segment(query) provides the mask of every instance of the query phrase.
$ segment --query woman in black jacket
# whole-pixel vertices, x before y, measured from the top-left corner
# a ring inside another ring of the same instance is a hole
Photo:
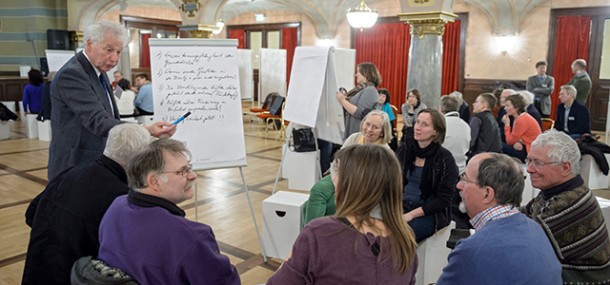
[[[403,170],[404,187],[403,194],[403,220],[409,224],[416,234],[416,241],[420,242],[432,235],[438,230],[448,225],[451,218],[450,204],[455,191],[455,186],[458,180],[458,168],[450,151],[441,146],[445,137],[446,127],[443,115],[436,110],[428,108],[421,110],[414,125],[414,134],[412,138],[407,138],[406,143],[400,147],[397,154]]]

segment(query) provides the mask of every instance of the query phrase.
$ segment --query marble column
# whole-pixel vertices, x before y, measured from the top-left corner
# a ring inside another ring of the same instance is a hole
[[[200,24],[196,25],[185,25],[179,26],[180,31],[179,32],[180,38],[210,38],[212,34],[212,31],[217,28],[216,27],[215,25],[209,25]]]
[[[453,21],[457,16],[450,13],[441,12],[433,14],[424,14],[420,13],[412,14],[399,14],[400,21],[405,21],[410,25],[411,39],[408,64],[407,89],[418,89],[422,96],[421,101],[427,106],[433,108],[438,108],[441,94],[442,72],[442,36],[444,32],[444,26],[449,21]]]

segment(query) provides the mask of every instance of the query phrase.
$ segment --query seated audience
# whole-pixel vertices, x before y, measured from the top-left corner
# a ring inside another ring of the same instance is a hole
[[[525,102],[526,106],[526,112],[529,114],[537,121],[541,128],[542,128],[541,115],[534,105],[534,94],[528,91],[519,91],[519,93],[516,93],[522,96]]]
[[[417,242],[422,241],[438,230],[448,225],[450,221],[450,205],[458,178],[458,168],[450,151],[441,146],[444,141],[446,130],[444,117],[435,109],[425,109],[420,112],[414,127],[414,134],[412,138],[407,138],[406,142],[398,150],[397,155],[403,170],[402,176],[404,189],[403,194],[403,220],[409,224],[415,233]]]
[[[134,124],[120,124],[110,129],[104,153],[95,161],[82,164],[63,172],[51,180],[43,192],[32,201],[26,213],[26,223],[32,227],[23,276],[23,284],[70,284],[70,268],[78,258],[85,256],[97,256],[99,247],[98,232],[100,221],[107,209],[115,198],[128,192],[127,177],[125,170],[128,160],[150,142],[151,138],[149,132],[141,126]]]
[[[503,89],[500,93],[499,100],[500,107],[498,110],[497,116],[496,118],[499,129],[500,130],[501,142],[505,143],[506,139],[503,131],[504,129],[504,124],[502,120],[503,118],[506,114],[505,105],[505,101],[508,96],[516,94],[516,92],[512,89]],[[512,129],[513,122],[513,118],[509,116],[510,124],[510,125]]]
[[[415,122],[420,111],[427,108],[425,104],[421,102],[421,96],[419,90],[415,89],[412,89],[407,92],[406,103],[401,106],[401,109],[403,117],[403,131],[402,129],[403,140],[408,137],[412,137],[413,130],[413,126]]]
[[[345,148],[351,145],[360,144],[378,144],[391,151],[388,143],[392,136],[390,122],[386,113],[380,110],[373,110],[367,114],[361,123],[361,131],[353,134],[346,140],[342,147]],[[310,192],[310,196],[303,208],[303,224],[307,224],[312,220],[319,217],[331,215],[335,214],[335,189],[330,176],[326,176],[316,183],[312,188]]]
[[[521,168],[514,160],[503,154],[491,153],[483,153],[477,155],[470,160],[457,185],[472,223],[476,231],[474,235],[459,241],[448,257],[448,263],[436,284],[441,285],[467,284],[472,285],[556,284],[561,285],[561,266],[542,228],[517,209],[521,201],[524,184]]]
[[[608,284],[610,280],[610,245],[607,228],[602,212],[596,198],[584,182],[580,175],[580,162],[581,156],[577,143],[566,134],[552,129],[540,135],[532,144],[527,163],[527,171],[530,175],[531,182],[533,187],[541,190],[539,194],[522,209],[524,213],[542,226],[556,253],[562,266],[562,276],[564,284]]]
[[[525,103],[522,96],[516,94],[507,97],[505,103],[506,114],[502,119],[504,126],[504,132],[506,139],[506,143],[503,143],[502,151],[506,154],[524,161],[530,148],[531,144],[541,132],[541,128],[533,117],[525,111]],[[511,131],[509,116],[514,118],[514,124]]]
[[[28,74],[29,83],[25,85],[22,99],[23,109],[26,114],[38,114],[41,109],[41,103],[42,91],[44,84],[44,79],[42,74],[40,70],[36,69],[31,69]]]
[[[113,76],[114,80],[111,84],[113,89],[116,89],[117,86],[119,81],[125,77],[122,76],[124,76],[122,72],[117,70],[118,71],[114,71]]]
[[[493,152],[500,153],[502,149],[502,145],[500,137],[500,130],[496,121],[493,116],[492,111],[493,107],[496,106],[496,97],[490,93],[483,93],[478,96],[473,104],[473,116],[470,122],[470,138],[471,136],[470,147],[468,154],[468,158],[472,158],[476,154],[484,152]]]
[[[550,116],[551,106],[551,96],[553,92],[554,88],[554,78],[546,74],[547,68],[547,62],[544,60],[537,62],[535,66],[537,71],[535,75],[529,77],[526,84],[526,90],[533,93],[535,96],[534,104],[537,109],[543,117],[547,118]]]
[[[440,112],[444,114],[447,132],[446,130],[445,140],[442,145],[445,148],[449,150],[452,154],[458,167],[460,173],[463,171],[466,165],[466,154],[469,149],[471,139],[469,135],[471,131],[469,125],[462,120],[458,112],[459,102],[456,97],[448,96],[442,96],[440,102],[440,106],[439,108]]]
[[[136,95],[131,89],[131,84],[129,80],[125,79],[120,79],[118,82],[118,86],[122,89],[121,98],[115,98],[119,110],[120,118],[128,117],[132,117],[135,111],[134,100]]]
[[[387,113],[391,123],[392,131],[393,138],[391,139],[389,144],[391,149],[394,151],[397,149],[397,135],[396,130],[397,123],[394,111],[391,104],[390,105],[390,100],[391,96],[388,90],[384,88],[380,88],[378,91],[379,95],[378,108]]]
[[[465,123],[469,123],[470,119],[470,110],[467,102],[463,99],[463,95],[460,91],[455,91],[451,93],[448,96],[456,98],[458,101],[458,108],[459,116]]]
[[[575,100],[577,90],[571,85],[565,85],[560,87],[559,98],[561,102],[558,106],[556,115],[557,119],[554,126],[556,130],[564,132],[574,139],[578,138],[584,134],[591,132],[590,117],[588,109],[582,104]]]
[[[416,245],[412,230],[401,220],[401,184],[400,167],[393,153],[377,145],[354,145],[338,151],[330,171],[337,190],[337,212],[335,216],[316,219],[305,226],[293,246],[291,254],[274,275],[267,281],[267,285],[280,284],[415,284],[414,276],[418,265],[416,254]]]
[[[138,115],[153,115],[154,113],[153,95],[151,82],[149,80],[148,74],[144,73],[140,73],[136,75],[136,86],[139,87],[139,90],[135,100],[134,99],[134,104],[138,112]]]
[[[217,242],[210,226],[186,219],[185,213],[177,204],[192,198],[194,194],[193,184],[197,176],[192,170],[188,158],[190,154],[183,143],[172,139],[159,139],[151,144],[131,159],[128,165],[128,173],[131,189],[128,195],[124,195],[115,199],[108,209],[101,222],[99,232],[100,247],[99,258],[111,267],[120,269],[142,284],[240,284],[239,274],[226,256],[220,254]]]

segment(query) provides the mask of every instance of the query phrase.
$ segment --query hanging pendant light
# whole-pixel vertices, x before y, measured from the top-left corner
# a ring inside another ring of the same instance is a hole
[[[357,7],[349,9],[346,14],[348,22],[353,28],[357,28],[361,29],[368,28],[372,27],[376,22],[378,17],[378,12],[369,8],[363,0],[362,0]]]

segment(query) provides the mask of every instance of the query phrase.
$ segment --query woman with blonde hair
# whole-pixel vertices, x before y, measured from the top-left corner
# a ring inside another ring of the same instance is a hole
[[[365,144],[350,146],[339,151],[331,168],[333,180],[337,190],[336,200],[337,212],[335,216],[319,218],[309,223],[300,234],[293,247],[292,254],[277,272],[268,280],[267,284],[415,284],[414,276],[417,268],[416,244],[413,232],[401,219],[402,182],[400,166],[393,153],[378,145]]]

